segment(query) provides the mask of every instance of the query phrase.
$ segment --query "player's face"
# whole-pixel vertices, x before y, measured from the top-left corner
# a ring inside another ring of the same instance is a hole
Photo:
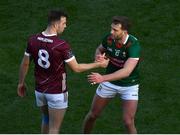
[[[124,34],[124,32],[126,31],[122,30],[121,26],[122,28],[121,24],[113,24],[112,22],[111,27],[111,33],[114,39],[119,40],[117,39],[121,39]]]
[[[66,17],[61,17],[60,21],[58,21],[57,26],[57,33],[60,34],[63,32],[66,27]]]

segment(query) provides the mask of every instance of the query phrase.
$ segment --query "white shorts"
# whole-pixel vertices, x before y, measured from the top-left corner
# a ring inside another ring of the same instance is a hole
[[[126,87],[122,87],[117,85],[115,85],[109,82],[102,82],[104,83],[100,83],[96,91],[96,94],[103,98],[112,98],[116,96],[116,94],[120,94],[121,99],[126,100],[138,100],[138,96],[139,86],[138,84],[136,85]]]
[[[37,106],[40,107],[46,105],[48,105],[48,107],[58,109],[63,109],[68,107],[68,92],[58,94],[54,94],[42,93],[35,90],[36,102]]]

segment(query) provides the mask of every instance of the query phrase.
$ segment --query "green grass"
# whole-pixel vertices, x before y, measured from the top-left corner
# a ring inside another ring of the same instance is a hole
[[[141,71],[141,84],[139,105],[136,117],[136,125],[139,133],[161,133],[168,133],[172,134],[176,133],[180,133],[180,116],[179,118],[180,102],[179,98],[180,78],[179,70],[180,64],[179,46],[180,28],[180,8],[179,10],[180,1],[164,0],[129,0],[125,1],[121,0],[99,0],[95,1],[91,0],[56,0],[44,1],[33,0],[29,1],[19,0],[0,0],[0,59],[0,84],[1,88],[0,101],[0,124],[0,133],[40,133],[40,114],[39,109],[35,106],[34,89],[33,65],[32,65],[26,80],[28,87],[28,93],[27,97],[23,99],[17,96],[16,91],[18,80],[18,73],[19,67],[26,45],[27,38],[32,34],[39,32],[45,29],[46,25],[46,18],[48,10],[54,8],[62,7],[67,10],[70,16],[67,29],[63,34],[63,38],[68,40],[77,58],[78,62],[92,62],[95,49],[100,42],[105,33],[110,31],[110,27],[111,17],[115,15],[125,15],[130,17],[133,21],[133,26],[131,33],[139,39],[143,50],[142,54],[143,60],[140,67]],[[88,84],[86,76],[92,71],[98,71],[103,73],[103,69],[96,69],[84,73],[78,74],[68,70],[69,106],[61,129],[61,133],[81,133],[82,122],[91,105],[91,101],[94,95],[96,87]],[[98,121],[92,133],[126,133],[122,123],[121,102],[117,96],[107,107]]]

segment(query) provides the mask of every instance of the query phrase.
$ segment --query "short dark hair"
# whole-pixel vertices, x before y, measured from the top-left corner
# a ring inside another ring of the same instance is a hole
[[[54,22],[60,20],[61,17],[65,17],[68,18],[67,12],[66,14],[65,11],[58,9],[53,9],[55,10],[50,10],[49,14],[48,15],[48,25],[50,25]]]
[[[128,17],[124,16],[114,16],[112,19],[112,23],[115,24],[121,24],[122,25],[122,29],[125,30],[129,31],[130,28],[132,24],[131,23]]]

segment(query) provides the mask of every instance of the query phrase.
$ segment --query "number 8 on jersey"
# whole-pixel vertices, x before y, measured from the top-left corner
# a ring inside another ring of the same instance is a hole
[[[41,65],[41,67],[46,69],[49,68],[50,64],[49,60],[48,62],[49,56],[49,55],[47,51],[43,49],[40,49],[38,53],[39,58],[38,59],[38,63],[40,67]]]

